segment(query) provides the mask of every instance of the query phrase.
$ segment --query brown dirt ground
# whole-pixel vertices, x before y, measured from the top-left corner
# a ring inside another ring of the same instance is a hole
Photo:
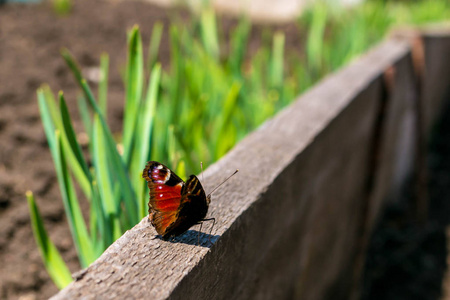
[[[373,234],[368,251],[365,271],[363,295],[361,299],[368,300],[384,299],[388,300],[413,299],[429,300],[448,299],[450,295],[450,272],[448,268],[450,231],[450,100],[447,104],[443,109],[441,119],[435,126],[427,156],[428,172],[428,183],[429,219],[423,223],[419,223],[414,215],[414,208],[410,200],[414,198],[413,185],[407,186],[404,193],[397,203],[393,204],[386,208],[383,216]]]
[[[166,68],[169,62],[169,46],[167,30],[170,18],[174,16],[189,21],[189,14],[179,10],[166,10],[141,2],[121,1],[77,0],[69,16],[59,17],[54,14],[47,3],[28,5],[10,4],[0,5],[0,215],[0,299],[45,299],[56,293],[57,289],[51,281],[43,265],[31,231],[28,209],[24,194],[28,189],[34,192],[51,238],[55,243],[72,272],[78,271],[79,266],[65,217],[52,161],[40,120],[36,98],[36,89],[43,83],[48,83],[54,91],[63,90],[74,119],[76,129],[81,130],[79,118],[76,112],[76,97],[78,89],[68,69],[59,54],[61,47],[67,47],[77,59],[83,70],[98,65],[100,54],[105,51],[110,54],[109,118],[113,131],[119,131],[121,127],[123,96],[123,87],[119,72],[126,59],[126,30],[138,23],[141,29],[145,46],[148,42],[153,24],[157,21],[163,22],[165,31],[160,49],[160,59]],[[299,49],[299,35],[294,23],[270,28],[285,31],[287,48]],[[267,30],[267,26],[256,26],[252,31],[249,48],[249,54],[258,47],[262,30]],[[226,35],[237,21],[229,18],[222,18],[222,26]]]

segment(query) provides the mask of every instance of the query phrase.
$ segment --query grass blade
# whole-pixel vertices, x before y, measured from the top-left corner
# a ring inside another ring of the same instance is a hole
[[[319,3],[313,7],[312,16],[312,21],[311,25],[309,29],[307,41],[307,48],[306,48],[308,63],[312,69],[312,72],[319,73],[322,67],[323,48],[325,27],[327,19],[327,7],[323,4]]]
[[[201,15],[201,38],[204,46],[207,52],[214,60],[218,60],[220,52],[218,36],[217,25],[214,9],[211,6],[210,8],[206,8],[202,10]]]
[[[107,119],[107,99],[108,83],[109,61],[109,57],[107,53],[102,53],[100,60],[100,80],[98,88],[98,97],[100,110],[101,110],[105,119]]]
[[[126,95],[124,115],[123,136],[124,158],[126,165],[130,164],[131,157],[134,140],[134,136],[137,120],[136,116],[137,116],[141,101],[143,84],[143,72],[144,68],[143,61],[143,54],[141,37],[137,26],[135,26],[129,34],[128,59],[126,77]]]
[[[137,191],[140,216],[142,219],[146,214],[146,200],[147,196],[145,192],[144,181],[141,177],[141,171],[146,162],[150,159],[150,146],[152,143],[154,120],[156,112],[156,106],[158,94],[158,90],[160,85],[161,67],[158,63],[153,69],[149,82],[145,100],[138,116],[140,131],[136,130],[135,133],[136,146],[134,150],[133,159],[131,167],[131,176],[135,187],[135,191]],[[138,192],[144,190],[144,194]]]
[[[171,53],[171,70],[169,86],[168,86],[170,98],[171,105],[170,114],[170,119],[168,120],[167,125],[172,124],[176,122],[177,117],[181,115],[181,102],[183,87],[184,87],[183,83],[184,71],[183,56],[180,47],[180,37],[178,28],[173,25],[170,29]],[[167,140],[162,140],[163,144],[167,144],[164,142]]]
[[[41,88],[37,90],[37,92],[38,104],[40,112],[42,123],[43,123],[44,131],[46,135],[50,150],[56,149],[55,143],[56,143],[54,136],[55,128],[49,108],[46,99],[45,92],[43,88]]]
[[[270,86],[273,88],[281,89],[283,85],[284,75],[284,47],[285,37],[282,32],[279,32],[274,35],[273,42],[273,46],[271,59],[270,64],[270,73],[268,74],[270,82]]]
[[[72,280],[71,274],[67,266],[64,262],[59,252],[53,243],[49,238],[44,226],[42,217],[37,206],[32,192],[28,191],[26,194],[31,220],[32,227],[34,236],[38,245],[39,250],[45,266],[54,283],[61,289],[68,285]]]
[[[157,61],[161,39],[163,31],[163,24],[160,22],[156,22],[153,27],[151,38],[149,46],[147,61],[148,63],[147,68],[149,73],[151,72]]]
[[[111,174],[113,174],[110,165],[109,151],[107,149],[106,141],[98,115],[94,115],[93,142],[93,156],[97,181],[101,202],[104,209],[106,223],[112,228],[112,236],[107,238],[110,242],[120,237],[121,231],[119,220],[120,208],[120,202],[118,198],[114,193],[114,188]]]
[[[76,139],[75,131],[74,131],[66,103],[62,91],[59,95],[60,101],[60,112],[62,120],[63,128],[58,129],[64,133],[64,138],[66,141],[67,146],[70,150],[69,162],[80,186],[83,190],[88,200],[91,198],[91,194],[92,188],[91,184],[92,180],[91,175],[89,171],[88,166],[83,156],[81,148]]]
[[[233,115],[237,108],[237,101],[241,87],[241,83],[235,82],[231,87],[226,97],[221,117],[217,123],[217,129],[215,130],[216,142],[216,150],[214,159],[216,160],[223,156],[235,143],[236,135],[231,131],[233,127],[231,124],[231,120]]]
[[[62,53],[65,60],[73,72],[88,102],[94,111],[99,117],[101,126],[107,142],[107,149],[110,153],[111,162],[114,166],[115,175],[116,175],[120,182],[121,190],[127,210],[128,218],[131,223],[136,223],[139,221],[138,217],[137,200],[128,175],[127,170],[117,150],[116,145],[111,132],[95,99],[85,79],[82,79],[81,74],[70,52],[66,51]]]
[[[111,132],[105,121],[90,89],[85,80],[82,80],[81,85],[84,93],[90,104],[98,116],[106,142],[106,149],[109,153],[114,172],[120,182],[121,192],[123,196],[125,205],[127,209],[126,211],[129,221],[136,224],[140,219],[138,217],[138,207],[137,200],[129,178],[127,170],[117,150],[116,144],[114,140]]]
[[[63,58],[64,59],[71,70],[76,79],[77,83],[80,83],[83,79],[80,69],[74,59],[70,52],[67,48],[63,48],[61,51],[61,54]]]
[[[83,95],[80,95],[77,100],[78,106],[79,111],[86,135],[87,135],[88,139],[89,152],[92,153],[92,142],[91,144],[92,138],[92,122],[91,115],[86,99]]]
[[[79,205],[75,190],[68,171],[65,152],[60,134],[57,130],[56,134],[56,149],[53,151],[57,154],[54,159],[62,197],[68,221],[81,264],[83,268],[87,266],[96,259],[88,232]]]
[[[241,70],[244,60],[246,52],[249,35],[250,34],[251,24],[247,17],[243,17],[240,21],[238,26],[233,32],[231,38],[230,45],[231,51],[230,49],[229,62],[230,68],[235,77],[242,78]]]

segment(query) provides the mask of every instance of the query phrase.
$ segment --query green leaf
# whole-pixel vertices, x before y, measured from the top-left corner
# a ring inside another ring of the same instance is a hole
[[[244,62],[246,51],[248,38],[250,33],[251,25],[250,21],[246,17],[242,17],[236,29],[232,31],[230,46],[229,64],[231,69],[235,76],[239,78],[243,76],[241,69]]]
[[[119,220],[120,208],[120,201],[114,193],[113,179],[112,175],[114,172],[110,165],[111,160],[109,156],[110,152],[106,143],[105,137],[98,115],[94,115],[93,145],[93,156],[99,193],[105,214],[105,218],[107,221],[108,225],[112,226],[112,240],[115,240],[120,237],[121,233]]]
[[[100,80],[98,90],[99,107],[102,112],[105,119],[107,119],[107,99],[108,83],[109,61],[109,57],[107,53],[102,53],[100,60]]]
[[[90,238],[83,218],[74,187],[67,168],[65,150],[62,142],[60,133],[58,131],[55,133],[56,147],[56,157],[54,157],[58,180],[65,210],[71,232],[74,239],[74,243],[77,250],[82,268],[86,267],[96,259],[92,243]]]
[[[163,24],[160,22],[156,22],[153,27],[151,38],[149,46],[148,55],[147,62],[148,60],[148,72],[151,72],[157,61],[157,56],[158,56],[161,39],[163,30]]]
[[[61,289],[68,285],[72,281],[71,274],[67,266],[64,262],[56,247],[49,238],[44,226],[43,221],[33,195],[31,191],[27,191],[26,195],[31,219],[31,223],[35,239],[38,245],[39,250],[45,266],[54,283]]]
[[[111,162],[114,166],[115,174],[120,182],[121,186],[121,193],[123,196],[125,205],[127,208],[128,220],[132,223],[138,223],[137,200],[135,197],[135,193],[130,182],[125,165],[123,164],[122,159],[118,153],[114,139],[99,107],[86,81],[81,77],[81,73],[75,61],[68,51],[64,51],[62,54],[67,63],[72,70],[86,98],[93,109],[99,116],[100,122],[107,141],[107,150],[109,151],[112,162]],[[132,225],[128,224],[127,228]]]
[[[37,91],[38,102],[41,118],[49,147],[53,155],[54,151],[55,153],[56,146],[56,142],[54,136],[55,126],[52,119],[51,115],[50,110],[47,103],[44,89],[40,87]]]
[[[284,81],[284,45],[285,37],[282,32],[279,32],[274,35],[273,42],[273,46],[271,58],[270,73],[269,72],[270,85],[272,88],[276,88],[281,89]]]
[[[129,34],[128,57],[126,80],[126,95],[124,115],[123,136],[124,158],[126,165],[130,165],[133,144],[135,135],[134,135],[137,122],[137,116],[141,101],[143,84],[143,72],[144,68],[143,61],[143,54],[141,37],[137,26],[134,26]]]
[[[216,124],[217,128],[215,131],[216,140],[215,144],[217,145],[216,148],[215,159],[218,159],[226,153],[229,149],[235,142],[235,134],[231,135],[227,134],[232,127],[231,123],[231,119],[234,113],[237,108],[237,101],[241,87],[241,83],[235,82],[231,87],[227,95],[223,105],[224,105],[221,117]]]
[[[86,162],[82,153],[81,147],[78,143],[76,137],[72,124],[66,103],[62,91],[59,95],[60,99],[60,112],[62,120],[63,128],[57,128],[64,133],[64,142],[68,144],[66,144],[66,149],[70,150],[70,154],[68,150],[69,158],[69,162],[73,172],[85,194],[88,200],[91,198],[91,194],[92,188],[91,183],[92,179]]]
[[[211,7],[202,10],[201,15],[201,38],[206,50],[211,57],[215,60],[219,59],[220,50],[218,38],[217,27],[214,9]]]
[[[81,119],[83,123],[84,128],[89,140],[89,148],[91,154],[92,152],[91,146],[92,138],[92,125],[91,114],[88,107],[86,99],[83,95],[80,95],[77,100],[79,112],[80,112]]]
[[[111,132],[105,121],[89,87],[84,79],[81,83],[84,92],[90,104],[98,116],[100,124],[102,127],[102,131],[106,141],[106,150],[108,151],[112,166],[114,170],[114,174],[118,179],[120,184],[121,190],[126,208],[126,212],[128,216],[129,221],[136,224],[140,220],[138,216],[138,206],[136,197],[129,178],[127,169],[120,156],[117,150],[116,144],[114,140]]]
[[[80,69],[77,64],[73,58],[72,54],[70,52],[67,48],[63,48],[61,51],[61,54],[63,58],[64,59],[74,75],[76,79],[77,83],[79,83],[80,84],[83,79]]]
[[[313,6],[313,16],[311,25],[309,29],[307,41],[307,52],[308,64],[314,69],[311,71],[318,73],[322,69],[323,49],[325,27],[327,19],[327,8],[325,4],[320,3]]]
[[[171,70],[170,79],[168,87],[169,91],[168,92],[170,96],[170,108],[168,112],[170,116],[166,123],[167,125],[175,123],[177,118],[181,115],[181,105],[183,89],[184,73],[183,74],[184,67],[183,56],[180,47],[180,37],[178,28],[173,25],[170,29],[171,55]],[[165,145],[166,140],[160,141]]]
[[[113,241],[112,237],[113,235],[111,230],[110,223],[107,219],[105,213],[105,209],[99,193],[98,187],[96,182],[94,180],[93,185],[93,189],[90,209],[91,217],[90,222],[91,236],[94,243],[94,252],[98,258],[104,251]]]
[[[135,134],[136,146],[134,149],[133,158],[131,166],[131,176],[139,198],[138,200],[140,216],[142,219],[146,214],[146,204],[147,194],[144,187],[144,180],[142,180],[141,172],[146,163],[150,158],[150,147],[152,143],[154,120],[156,113],[156,108],[161,72],[161,67],[158,63],[153,69],[148,85],[146,97],[142,107],[139,111],[138,118],[140,126],[136,129]],[[144,191],[144,193],[139,193],[139,191]]]

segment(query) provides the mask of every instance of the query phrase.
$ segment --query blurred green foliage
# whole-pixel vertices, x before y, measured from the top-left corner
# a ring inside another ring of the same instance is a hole
[[[73,5],[72,0],[52,0],[52,4],[54,12],[58,15],[63,16],[69,14],[71,10]]]

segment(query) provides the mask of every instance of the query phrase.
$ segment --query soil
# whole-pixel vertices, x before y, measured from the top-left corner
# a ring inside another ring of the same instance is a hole
[[[364,281],[363,300],[379,299],[394,300],[421,299],[425,300],[448,299],[450,290],[449,271],[447,266],[449,229],[450,219],[450,101],[447,101],[446,109],[444,109],[440,120],[434,130],[427,156],[428,174],[428,191],[429,211],[428,220],[419,223],[414,215],[414,208],[411,201],[414,196],[414,179],[405,189],[404,195],[398,202],[387,207],[384,214],[372,236],[367,256],[365,275]]]
[[[38,87],[43,83],[48,83],[55,91],[63,89],[78,133],[82,130],[76,107],[77,86],[59,53],[62,46],[68,48],[77,59],[84,72],[98,66],[100,54],[106,51],[110,56],[110,75],[108,97],[108,119],[114,132],[120,131],[122,122],[122,111],[124,95],[120,72],[126,61],[126,30],[136,24],[140,26],[145,46],[148,42],[153,25],[157,20],[165,24],[159,59],[168,68],[170,56],[168,36],[169,21],[175,17],[186,22],[190,20],[189,13],[178,9],[167,10],[141,2],[123,1],[76,0],[71,14],[63,17],[57,16],[46,2],[32,5],[10,4],[0,5],[0,252],[0,299],[45,299],[56,293],[57,289],[50,279],[43,265],[32,234],[25,194],[27,190],[33,191],[44,219],[47,230],[72,272],[79,271],[79,266],[64,213],[54,169],[41,123],[35,94]],[[441,138],[437,138],[430,155],[431,212],[433,221],[424,226],[405,219],[409,205],[400,205],[388,209],[372,239],[367,264],[363,299],[437,299],[441,292],[442,278],[446,265],[446,255],[444,226],[449,223],[450,151],[450,124],[440,126]],[[294,23],[276,26],[258,25],[253,27],[249,45],[248,56],[260,46],[262,32],[268,30],[283,30],[286,35],[286,49],[293,51],[300,49],[301,37]],[[221,25],[225,38],[237,22],[233,18],[222,17]]]
[[[73,273],[80,269],[64,213],[54,169],[39,115],[35,91],[42,83],[48,83],[54,91],[63,90],[78,133],[82,129],[76,106],[77,87],[71,73],[58,53],[63,46],[69,49],[85,72],[99,65],[99,57],[103,51],[110,54],[110,72],[108,98],[108,119],[114,133],[121,130],[124,93],[120,72],[126,62],[126,31],[136,24],[140,25],[144,45],[148,44],[153,25],[157,20],[165,24],[159,58],[164,68],[168,67],[170,56],[168,36],[169,20],[176,18],[185,22],[190,20],[188,12],[177,9],[163,9],[143,2],[121,1],[77,0],[70,14],[66,16],[57,16],[47,2],[39,4],[0,4],[0,220],[0,299],[45,299],[56,293],[57,289],[50,279],[42,263],[31,229],[25,192],[30,189],[35,195],[48,232]],[[261,42],[262,32],[268,30],[283,30],[286,34],[286,48],[298,52],[300,39],[295,23],[276,26],[260,25],[253,27],[249,44],[249,56],[257,49]],[[234,27],[236,20],[223,16],[221,23],[225,38]],[[83,205],[86,214],[87,205]]]

